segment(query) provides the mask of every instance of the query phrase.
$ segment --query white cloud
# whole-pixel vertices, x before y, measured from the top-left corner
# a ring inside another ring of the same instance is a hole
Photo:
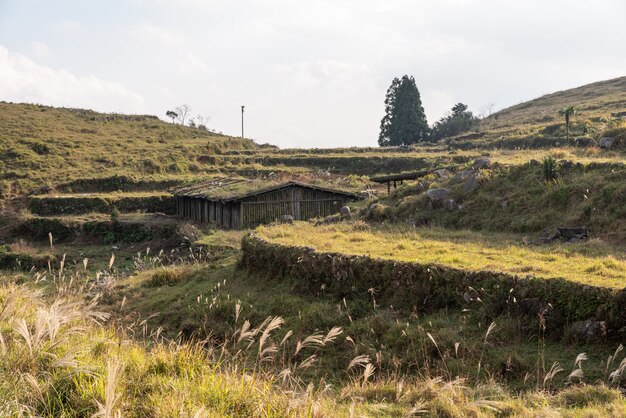
[[[24,55],[12,52],[0,44],[0,99],[6,101],[40,103],[50,105],[73,107],[81,107],[104,111],[135,112],[142,112],[144,100],[141,95],[128,89],[120,84],[101,80],[94,76],[80,77],[62,69],[55,69],[37,64]]]

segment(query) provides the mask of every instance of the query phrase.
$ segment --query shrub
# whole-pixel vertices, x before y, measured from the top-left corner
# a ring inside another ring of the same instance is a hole
[[[543,173],[545,181],[550,181],[555,180],[558,176],[558,162],[554,156],[546,156],[543,160],[542,169],[543,167]]]
[[[367,218],[373,221],[383,221],[385,218],[388,207],[382,204],[376,203],[372,205],[371,205],[368,212],[367,213]]]
[[[120,212],[118,208],[114,205],[113,205],[111,209],[110,218],[111,216],[111,221],[114,223],[118,223],[119,221],[120,216]]]

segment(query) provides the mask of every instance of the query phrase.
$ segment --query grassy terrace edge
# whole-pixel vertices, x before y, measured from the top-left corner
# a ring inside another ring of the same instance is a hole
[[[321,252],[309,247],[284,245],[268,241],[252,232],[242,238],[242,266],[250,271],[263,272],[268,276],[293,279],[300,290],[323,296],[349,299],[354,296],[371,295],[379,305],[389,306],[409,312],[425,312],[446,308],[469,309],[491,318],[506,314],[536,319],[539,314],[544,318],[549,329],[562,335],[573,322],[591,319],[606,322],[607,338],[616,339],[623,333],[626,322],[626,289],[619,290],[588,285],[559,278],[547,279],[530,276],[522,277],[507,273],[468,270],[433,264],[375,258],[364,255],[349,255],[333,252]]]

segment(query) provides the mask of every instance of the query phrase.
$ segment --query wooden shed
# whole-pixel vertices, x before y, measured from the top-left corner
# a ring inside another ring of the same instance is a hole
[[[211,180],[177,188],[172,190],[177,199],[177,212],[178,216],[202,222],[212,223],[227,228],[236,229],[250,227],[279,220],[282,215],[291,215],[296,220],[304,220],[316,217],[324,217],[337,213],[346,203],[357,199],[358,195],[354,193],[296,181],[289,181],[280,183],[257,180],[223,178]]]

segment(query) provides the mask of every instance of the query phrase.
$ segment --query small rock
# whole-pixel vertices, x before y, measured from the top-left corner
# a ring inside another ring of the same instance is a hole
[[[340,214],[342,219],[351,219],[352,217],[351,211],[349,207],[347,206],[343,206],[340,210]]]
[[[464,184],[462,189],[462,193],[465,195],[470,193],[475,190],[478,186],[478,181],[475,174],[471,174],[466,180]]]
[[[428,182],[422,181],[423,182],[419,182],[416,186],[416,192],[419,193],[423,192],[423,191],[427,190],[430,185]]]
[[[435,202],[442,201],[448,199],[451,194],[451,191],[447,189],[443,188],[434,188],[436,189],[431,189],[426,192],[427,197],[430,201]]]
[[[564,228],[558,227],[553,233],[546,237],[540,239],[540,243],[549,243],[554,241],[559,240],[563,241],[568,244],[584,241],[588,239],[590,235],[590,231],[586,227],[578,228]]]
[[[451,175],[450,171],[447,169],[438,169],[440,170],[436,170],[433,172],[438,178],[442,179],[446,179],[450,177]]]
[[[285,224],[293,224],[294,220],[293,216],[291,215],[281,215],[279,219],[280,223]]]
[[[510,200],[506,199],[505,199],[500,202],[500,206],[504,209],[506,209],[510,204]]]
[[[376,191],[374,190],[366,189],[368,190],[363,190],[359,192],[360,197],[364,198],[365,199],[370,199],[376,197]]]
[[[588,239],[590,234],[588,229],[586,227],[576,228],[566,228],[558,227],[557,230],[559,237],[562,239],[569,241],[573,239],[580,240],[584,240]]]
[[[445,204],[445,208],[450,211],[460,210],[459,209],[459,205],[452,199],[448,199]]]
[[[599,139],[599,147],[603,149],[607,150],[611,149],[614,146],[615,142],[615,138],[611,137],[603,137]]]
[[[474,170],[478,170],[489,167],[491,163],[491,159],[488,157],[480,157],[475,160],[473,164],[473,168]]]
[[[579,337],[588,341],[600,339],[606,336],[606,321],[598,321],[589,319],[582,321],[577,321],[572,323],[570,328],[573,334]]]
[[[474,171],[472,170],[464,170],[454,175],[452,179],[453,182],[460,182],[466,179],[472,175],[473,175]]]

